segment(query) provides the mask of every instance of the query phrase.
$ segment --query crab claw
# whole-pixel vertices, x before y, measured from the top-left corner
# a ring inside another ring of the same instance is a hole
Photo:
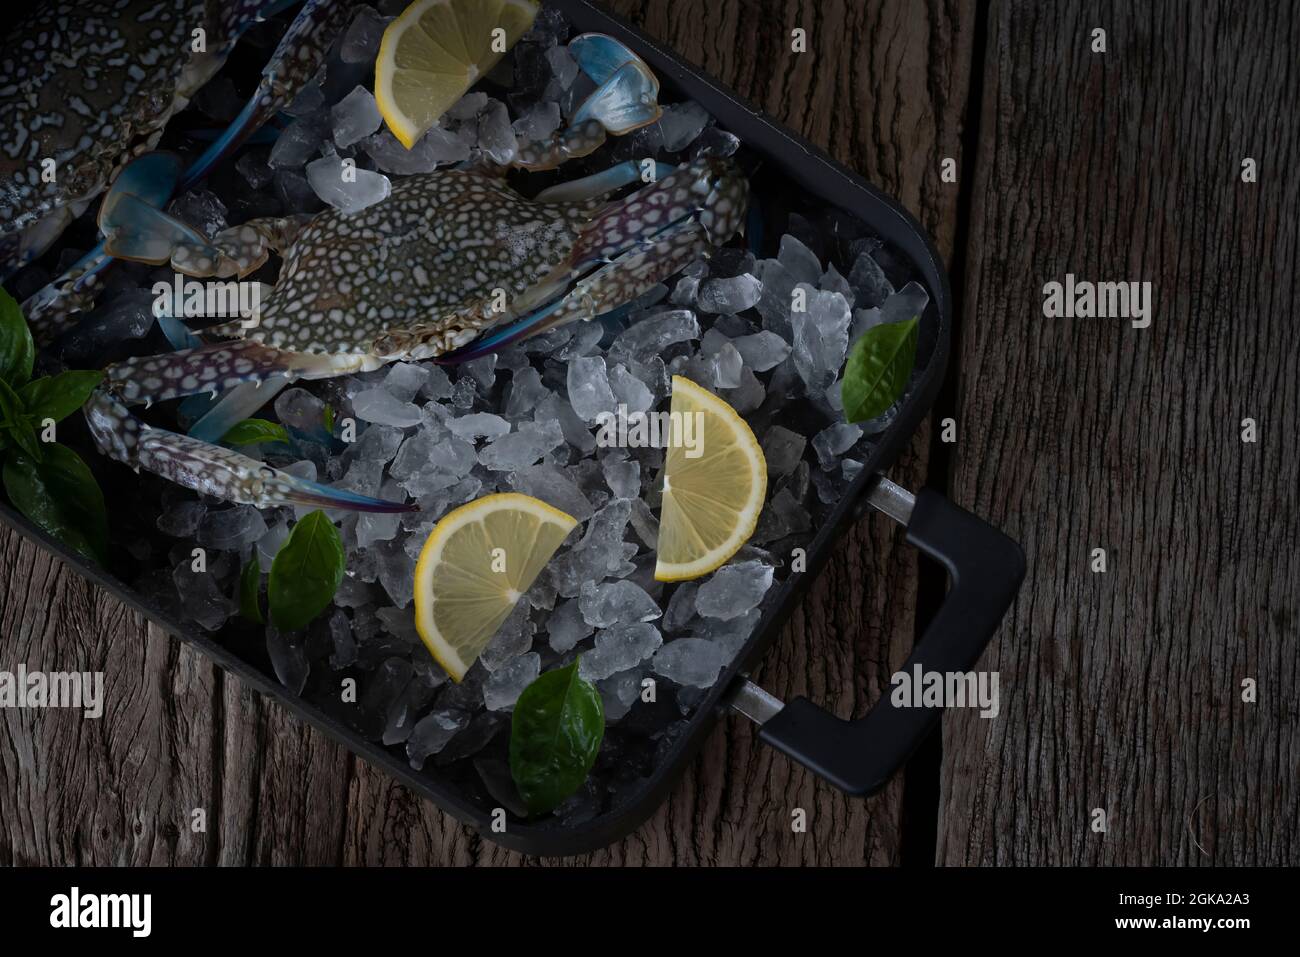
[[[623,44],[604,34],[584,34],[571,41],[569,48],[583,72],[599,86],[579,107],[566,129],[548,139],[521,146],[513,165],[532,171],[554,169],[567,160],[589,155],[605,142],[608,134],[623,135],[658,120],[663,113],[658,101],[660,86],[657,78],[644,61]]]

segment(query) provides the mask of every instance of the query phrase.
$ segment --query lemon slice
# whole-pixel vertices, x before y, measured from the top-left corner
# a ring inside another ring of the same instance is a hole
[[[655,578],[663,582],[695,578],[713,571],[732,557],[754,532],[766,496],[767,474],[765,458],[753,432],[730,405],[685,377],[673,376],[670,441],[665,461],[665,475]],[[685,443],[693,434],[684,431],[687,416],[703,427],[694,432],[696,450]]]
[[[416,0],[385,29],[376,63],[375,95],[380,113],[395,135],[409,150],[482,75],[489,72],[534,21],[539,7],[531,0]]]
[[[574,518],[534,498],[522,494],[506,493],[486,496],[447,513],[436,525],[425,542],[416,567],[414,584],[415,620],[418,633],[437,661],[457,683],[461,680],[577,522]]]

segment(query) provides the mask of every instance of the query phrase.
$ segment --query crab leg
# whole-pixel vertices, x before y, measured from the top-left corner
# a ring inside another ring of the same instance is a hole
[[[324,378],[361,369],[374,362],[366,357],[345,355],[319,356],[278,350],[254,341],[210,345],[160,356],[129,359],[106,370],[106,386],[96,390],[84,408],[96,444],[104,454],[131,467],[145,469],[177,484],[231,501],[263,507],[297,505],[372,512],[411,511],[417,506],[385,501],[299,479],[239,453],[195,438],[147,425],[129,411],[128,406],[202,393],[233,389],[244,383],[265,382],[274,378]]]
[[[308,0],[284,35],[263,72],[259,86],[240,113],[230,125],[186,171],[178,186],[178,191],[184,192],[199,181],[220,161],[231,154],[294,97],[298,91],[314,74],[324,60],[334,39],[347,24],[355,9],[351,4],[340,0]],[[275,2],[271,7],[285,6]]]

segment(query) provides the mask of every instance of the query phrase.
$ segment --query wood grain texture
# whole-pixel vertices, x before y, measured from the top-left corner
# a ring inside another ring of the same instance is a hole
[[[1000,671],[1004,711],[995,721],[962,714],[946,720],[938,861],[944,864],[1294,864],[1300,855],[1300,726],[1297,642],[1300,524],[1297,501],[1300,370],[1293,311],[1297,284],[1300,72],[1296,70],[1300,12],[1290,3],[996,3],[989,30],[960,361],[961,432],[952,497],[1002,526],[1026,546],[1030,577],[983,667]],[[1157,290],[1154,323],[1141,331],[1118,319],[1044,319],[1042,285],[1069,272],[1090,280],[1150,280]],[[1089,552],[1105,547],[1110,571],[1090,573]],[[1246,156],[1260,163],[1257,185],[1239,179]],[[1240,441],[1245,417],[1259,421],[1258,444]],[[1106,29],[1108,53],[1089,52],[1090,32]],[[1094,807],[1109,814],[1105,835],[1088,828]],[[1259,682],[1258,703],[1240,700],[1245,677]]]
[[[167,637],[7,530],[0,530],[6,572],[0,591],[0,665],[105,667],[108,671],[113,715],[95,724],[63,712],[0,714],[0,863],[515,864],[535,862],[500,850]],[[938,181],[938,156],[960,157],[974,10],[961,2],[742,1],[618,0],[610,6],[903,201],[951,254],[958,194]],[[902,778],[868,803],[846,798],[758,743],[747,724],[733,719],[717,729],[670,799],[646,825],[625,841],[574,864],[897,864],[900,845]],[[778,696],[808,694],[845,716],[865,712],[911,645],[915,630],[916,563],[888,521],[866,521],[846,540],[756,677]],[[907,486],[924,483],[929,440],[927,425],[891,475]],[[789,30],[797,25],[809,31],[809,53],[789,52]],[[795,836],[788,825],[794,806],[809,812],[809,832]],[[197,806],[207,811],[207,834],[190,833],[190,815]]]

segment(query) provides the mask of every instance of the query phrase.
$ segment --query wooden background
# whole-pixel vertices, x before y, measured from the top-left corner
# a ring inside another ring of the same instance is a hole
[[[622,843],[569,864],[1295,864],[1300,861],[1298,672],[1300,353],[1292,315],[1297,284],[1297,164],[1300,160],[1300,14],[1290,3],[971,3],[964,0],[611,0],[615,9],[892,194],[917,215],[949,263],[961,323],[950,381],[934,416],[957,418],[959,442],[944,446],[924,427],[890,476],[910,488],[929,484],[1005,528],[1026,547],[1031,573],[983,667],[1001,672],[1002,712],[994,721],[959,712],[880,796],[849,800],[759,744],[742,718],[725,722],[652,820]],[[103,669],[112,706],[98,722],[68,712],[0,711],[0,864],[539,864],[494,847],[128,611],[15,534],[0,530],[0,668]],[[774,693],[837,702],[840,715],[862,714],[907,652],[942,587],[883,519],[871,519],[850,536],[756,677]],[[1144,331],[1117,320],[1044,320],[1041,285],[1068,272],[1096,280],[1148,280],[1156,284],[1156,321]],[[208,833],[193,835],[187,824],[193,807],[207,809]],[[808,30],[809,53],[789,53],[789,29]],[[792,807],[809,810],[808,834],[789,832]],[[941,158],[958,160],[958,183],[940,182]],[[1240,182],[1242,158],[1258,160],[1259,183]],[[1109,572],[1091,574],[1089,552],[1106,548]],[[1258,420],[1258,443],[1239,441],[1242,418]],[[1107,53],[1089,51],[1093,28],[1107,30]],[[1258,702],[1241,702],[1242,679],[1258,682]],[[1105,834],[1089,829],[1093,808],[1107,811]]]

